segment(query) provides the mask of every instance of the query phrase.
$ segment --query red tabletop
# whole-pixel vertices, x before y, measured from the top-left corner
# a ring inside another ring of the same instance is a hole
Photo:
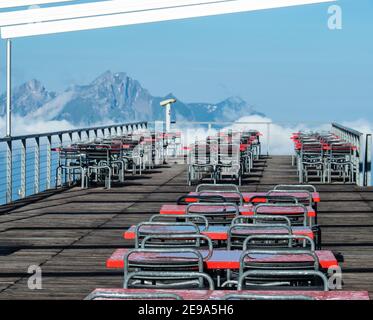
[[[240,265],[239,261],[242,251],[240,250],[225,250],[215,249],[212,255],[205,263],[205,268],[210,270],[221,269],[225,270],[228,269],[239,269]],[[277,254],[279,255],[265,254],[257,254],[251,257],[247,257],[245,261],[250,262],[250,261],[278,263],[305,262],[309,262],[313,261],[312,257],[308,255],[285,255]],[[146,259],[147,261],[163,259],[164,260],[169,259],[169,260],[190,261],[195,258],[195,255],[188,253],[149,253],[145,254],[141,253],[136,253],[130,258],[138,260]],[[107,268],[117,268],[124,269],[124,255],[132,249],[117,249],[107,261],[106,264]],[[319,259],[320,265],[321,267],[326,269],[332,266],[337,266],[338,262],[331,251],[321,250],[316,250],[315,252]],[[203,256],[207,256],[208,252],[207,250],[199,250]]]
[[[264,290],[266,291],[248,290],[237,291],[229,290],[183,290],[179,289],[175,290],[159,289],[126,289],[120,288],[110,289],[104,288],[102,289],[98,288],[93,291],[93,293],[136,294],[137,293],[173,293],[185,300],[219,300],[223,297],[228,294],[272,295],[279,296],[284,296],[288,295],[292,296],[297,295],[311,297],[317,300],[369,300],[369,293],[366,291],[313,291],[287,290],[275,291]]]
[[[264,207],[264,206],[259,209],[259,213],[264,214],[271,214],[286,215],[299,214],[303,213],[302,207]],[[176,215],[180,215],[185,214],[187,205],[175,205],[167,204],[162,206],[160,210],[160,214]],[[218,210],[223,212],[227,208],[229,211],[229,206],[196,206],[191,210],[196,214],[200,213],[204,213],[215,212]],[[254,205],[245,205],[243,206],[239,206],[239,210],[241,215],[249,216],[254,215]],[[316,212],[311,206],[307,206],[308,217],[316,217]]]
[[[204,230],[204,226],[200,226],[201,233],[207,236],[212,240],[228,240],[228,232],[229,226],[221,226],[213,225],[209,226],[208,230]],[[154,231],[154,234],[158,234],[162,231],[165,233],[182,233],[186,231],[190,231],[190,226],[188,230],[182,226],[144,226],[140,228],[150,233],[150,232]],[[292,227],[292,233],[295,235],[304,235],[308,236],[313,240],[314,235],[311,229],[307,227]],[[282,231],[282,229],[264,229],[262,230],[250,230],[250,234],[258,233],[259,234],[285,234],[285,231]],[[135,239],[135,230],[136,226],[132,225],[123,235],[124,239],[129,240]],[[234,232],[239,233],[247,233],[248,231],[244,229],[238,229]]]
[[[196,214],[200,213],[219,212],[228,212],[233,209],[233,207],[228,205],[229,206],[220,206],[215,205],[211,206],[193,206],[192,209],[193,213],[197,213]],[[160,210],[160,214],[179,215],[185,214],[186,212],[187,205],[182,205],[166,204],[162,206]],[[239,206],[239,211],[241,215],[252,215],[253,213],[253,206],[249,205],[251,206]]]
[[[239,199],[239,195],[235,193],[229,192],[221,192],[217,193],[213,192],[190,192],[188,195],[192,197],[195,196],[199,195],[212,196],[220,195],[228,199],[230,198],[233,199],[237,200]],[[268,192],[243,192],[241,193],[245,202],[250,202],[251,198],[255,197],[266,196]],[[301,199],[306,198],[308,197],[308,193],[296,192],[281,192],[282,197],[283,196],[290,196]],[[314,202],[320,202],[320,196],[318,192],[312,192],[311,194],[313,203]],[[264,197],[263,199],[258,198],[253,202],[259,202],[257,203],[265,202],[265,201]],[[196,201],[193,198],[189,199],[187,197],[186,201],[192,202]]]

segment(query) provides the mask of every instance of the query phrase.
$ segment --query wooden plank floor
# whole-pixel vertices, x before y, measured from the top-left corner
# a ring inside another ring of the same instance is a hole
[[[123,186],[114,186],[110,191],[99,188],[84,190],[74,188],[30,201],[4,215],[0,215],[0,247],[12,247],[18,251],[8,255],[0,255],[0,299],[82,299],[96,287],[121,287],[123,279],[122,272],[106,270],[105,262],[115,248],[130,247],[131,243],[122,239],[122,232],[132,224],[145,220],[152,214],[158,213],[161,205],[168,202],[173,203],[177,197],[192,189],[186,185],[186,166],[177,164],[155,169],[141,177],[130,177]],[[351,185],[317,185],[321,193],[321,202],[319,206],[319,222],[322,226],[323,238],[323,247],[343,254],[345,260],[342,264],[343,269],[344,289],[355,290],[369,290],[373,295],[373,188],[361,188]],[[275,156],[258,162],[254,173],[244,179],[242,191],[264,191],[279,183],[297,183],[297,178],[288,156]],[[28,290],[28,269],[29,265],[40,265],[42,270],[42,290]]]

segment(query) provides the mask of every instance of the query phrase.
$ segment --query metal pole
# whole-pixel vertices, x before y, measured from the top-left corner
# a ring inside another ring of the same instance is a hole
[[[57,178],[56,185],[57,186],[62,186],[63,181],[62,180],[62,175],[61,168],[57,169],[57,175],[56,180]],[[61,134],[58,135],[59,144],[62,148],[63,142],[63,135]],[[59,154],[58,152],[58,164],[60,167],[61,163],[60,152]]]
[[[360,186],[363,186],[364,184],[364,163],[362,151],[362,136],[361,136],[357,138],[358,143],[359,161],[359,166],[358,183],[356,183]]]
[[[270,148],[270,123],[267,123],[267,156],[269,156]]]
[[[46,154],[47,152],[46,165],[46,188],[47,190],[51,188],[51,152],[52,142],[52,138],[53,137],[49,136],[47,138],[47,144],[46,149],[47,147]]]
[[[365,172],[365,186],[371,186],[371,163],[372,143],[372,135],[367,133],[366,138],[365,157],[365,166],[364,164]]]
[[[39,193],[39,189],[40,171],[40,138],[38,137],[35,138],[34,161],[34,192],[35,194]]]
[[[12,200],[12,141],[10,138],[7,142],[7,161],[6,182],[7,186],[6,191],[6,203],[10,203]]]
[[[6,96],[6,136],[10,138],[11,136],[11,77],[11,40],[7,38],[6,61],[6,87],[7,91]],[[7,142],[7,164],[6,182],[7,186],[6,197],[6,202],[8,203],[12,201],[12,143],[12,139]]]
[[[10,137],[12,132],[11,131],[11,46],[11,40],[7,38],[6,55],[6,85],[7,89],[6,98],[6,137]]]
[[[27,144],[26,139],[22,139],[21,142],[21,181],[20,198],[24,198],[26,195],[26,150]]]

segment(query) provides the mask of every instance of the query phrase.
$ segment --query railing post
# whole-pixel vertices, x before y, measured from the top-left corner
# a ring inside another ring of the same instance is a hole
[[[26,195],[26,145],[26,139],[22,139],[21,142],[21,179],[20,184],[21,182],[20,190],[19,194],[20,198],[24,198]]]
[[[35,142],[34,159],[34,192],[35,194],[39,192],[39,187],[40,169],[40,139],[39,137],[35,137]]]
[[[269,156],[270,148],[270,123],[267,123],[267,156]]]
[[[57,177],[56,185],[58,186],[62,186],[62,176],[61,169],[58,169],[57,171],[57,175],[56,179]],[[58,137],[60,146],[64,145],[63,144],[63,136],[62,134],[58,134]],[[61,163],[60,157],[60,153],[58,153],[58,165],[62,164]]]
[[[47,172],[46,173],[46,189],[50,189],[51,187],[51,152],[52,138],[51,136],[47,136],[47,148],[46,153],[47,151],[46,164],[46,168]]]
[[[364,185],[367,186],[371,186],[371,163],[372,143],[372,136],[371,134],[367,134],[366,137],[365,156],[365,161],[364,168],[365,178]]]
[[[7,39],[6,42],[6,136],[11,138],[12,132],[12,80],[12,61],[11,57],[12,53],[12,44],[11,39]]]
[[[12,141],[10,138],[7,142],[7,159],[6,164],[7,162],[6,177],[6,202],[8,203],[12,201]]]
[[[357,137],[358,142],[359,160],[359,179],[358,184],[359,186],[363,186],[364,184],[364,163],[362,151],[362,137],[361,135],[358,139]]]

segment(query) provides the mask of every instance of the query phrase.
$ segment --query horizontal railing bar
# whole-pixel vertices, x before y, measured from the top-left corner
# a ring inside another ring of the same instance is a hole
[[[86,131],[91,131],[95,130],[108,129],[124,126],[130,126],[147,124],[147,121],[142,121],[138,122],[130,123],[117,124],[102,126],[81,128],[66,130],[54,132],[50,132],[38,134],[24,135],[21,136],[7,137],[0,138],[0,142],[4,142],[21,140],[28,139],[44,137],[52,136],[56,136],[65,134],[78,133]]]
[[[356,130],[342,125],[337,123],[332,123],[332,126],[339,129],[343,131],[345,131],[352,134],[357,136],[358,137],[362,136],[364,134]]]

